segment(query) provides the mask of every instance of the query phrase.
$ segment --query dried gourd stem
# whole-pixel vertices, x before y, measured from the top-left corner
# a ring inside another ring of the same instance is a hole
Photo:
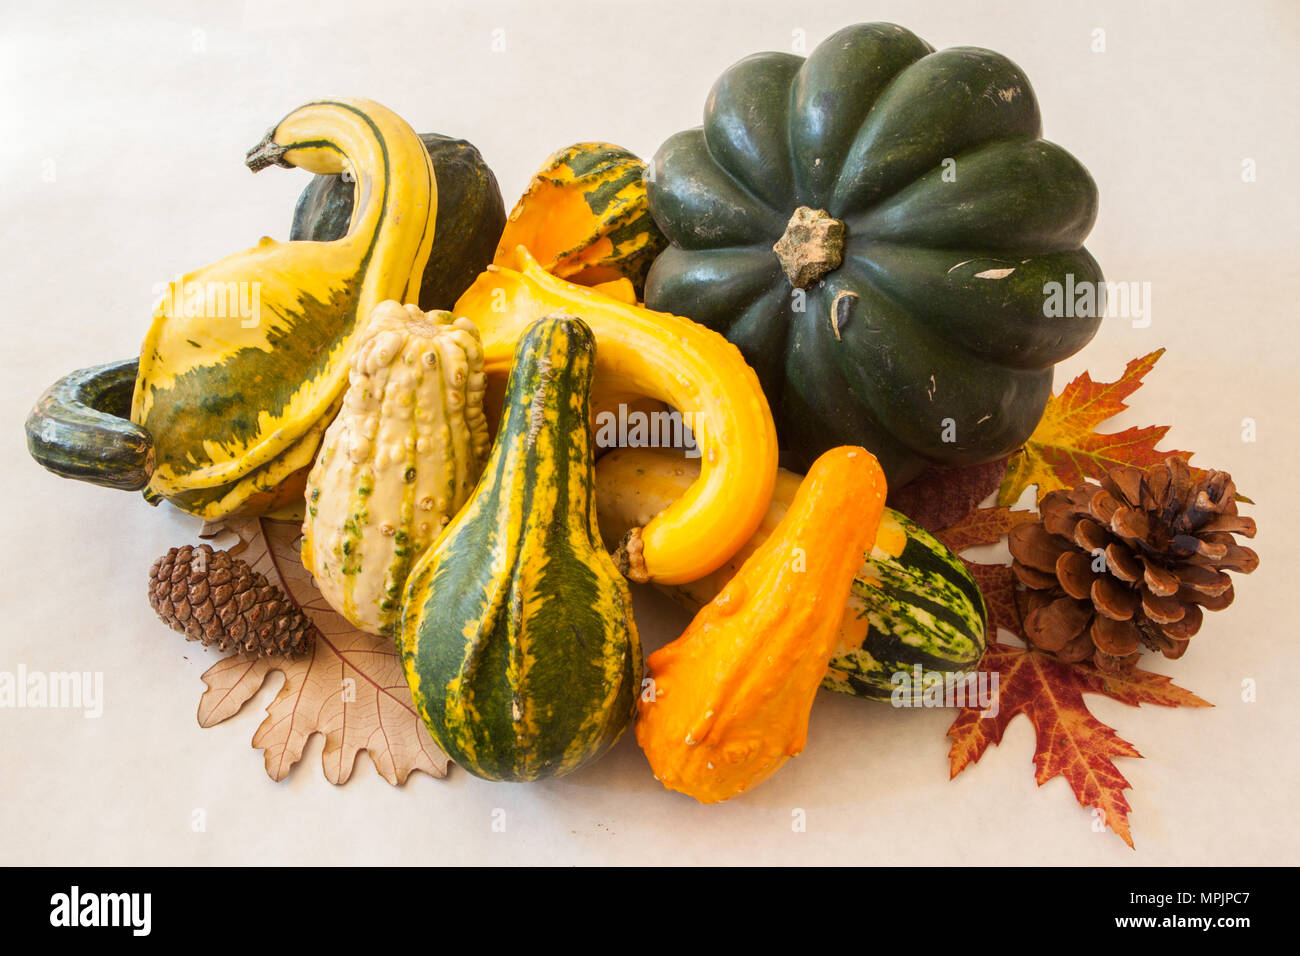
[[[288,149],[275,142],[274,137],[277,128],[272,126],[258,144],[246,153],[245,163],[252,172],[257,172],[272,165],[279,166],[283,168],[293,168],[292,164],[286,162],[283,158]]]
[[[633,582],[644,583],[650,579],[644,560],[644,546],[641,527],[633,527],[624,537],[614,554],[615,563],[619,572]]]

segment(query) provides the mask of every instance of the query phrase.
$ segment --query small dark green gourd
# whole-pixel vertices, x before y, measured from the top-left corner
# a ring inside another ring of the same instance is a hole
[[[418,301],[422,311],[448,310],[491,261],[506,223],[506,213],[497,180],[477,149],[466,141],[432,133],[420,135],[433,163],[438,197],[433,246],[425,268]],[[346,235],[353,211],[355,184],[339,174],[314,176],[301,195],[294,212],[290,238],[294,240],[331,241]]]

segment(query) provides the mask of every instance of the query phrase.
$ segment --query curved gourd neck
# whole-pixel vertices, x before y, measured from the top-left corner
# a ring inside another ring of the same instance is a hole
[[[341,244],[371,244],[371,255],[385,258],[392,252],[398,261],[419,259],[413,274],[421,275],[433,238],[431,209],[436,202],[436,187],[431,159],[419,137],[407,123],[387,108],[368,100],[334,99],[307,103],[284,118],[248,156],[246,162],[255,171],[270,164],[300,168],[316,174],[347,174],[354,179],[353,213],[347,234],[334,242]],[[410,229],[380,229],[383,223],[427,219],[430,225],[423,235]],[[410,245],[411,249],[389,247]]]
[[[551,506],[563,509],[576,520],[578,516],[594,522],[594,498],[590,480],[594,463],[589,406],[595,351],[592,334],[568,315],[546,318],[523,337],[509,387],[510,402],[501,432],[516,439],[495,444],[486,472],[492,473],[500,457],[522,456],[530,465],[524,470],[506,468],[502,481],[518,481],[532,488],[540,485],[553,487],[558,497]]]

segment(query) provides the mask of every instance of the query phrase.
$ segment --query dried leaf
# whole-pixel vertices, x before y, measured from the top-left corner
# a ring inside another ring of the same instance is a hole
[[[958,468],[931,467],[906,485],[890,493],[888,504],[931,532],[953,525],[969,514],[982,501],[997,490],[1006,472],[1007,458],[991,462]]]
[[[976,508],[958,522],[934,533],[936,537],[955,554],[972,547],[996,543],[1018,525],[1036,522],[1039,516],[1036,512],[1029,510],[1013,510],[1007,507]]]
[[[998,505],[1013,505],[1030,485],[1036,485],[1039,502],[1051,490],[1074,487],[1087,478],[1100,479],[1109,469],[1121,465],[1148,466],[1173,455],[1189,457],[1191,453],[1179,451],[1157,451],[1155,447],[1168,431],[1170,426],[1132,427],[1116,433],[1098,434],[1094,428],[1129,407],[1123,401],[1137,389],[1165,350],[1161,349],[1129,362],[1119,381],[1097,384],[1086,371],[1049,399],[1042,418],[1024,447],[1009,459],[1005,476],[998,493]]]
[[[421,770],[435,777],[445,777],[448,760],[432,740],[414,707],[393,640],[362,633],[330,608],[301,564],[296,544],[300,528],[296,523],[253,518],[205,524],[202,534],[210,538],[224,530],[236,533],[243,543],[241,557],[270,580],[279,583],[321,631],[310,653],[300,658],[258,658],[240,653],[219,661],[202,676],[207,688],[199,702],[198,723],[210,727],[234,715],[260,689],[269,673],[279,670],[286,679],[254,736],[252,745],[264,751],[266,771],[273,780],[282,780],[301,757],[307,741],[315,732],[325,735],[322,769],[329,782],[340,785],[350,778],[358,752],[365,749],[378,772],[391,784],[402,785],[413,770]]]
[[[1091,664],[1069,664],[1026,646],[1014,646],[991,640],[979,670],[998,675],[998,709],[995,716],[982,717],[978,708],[962,708],[947,734],[954,740],[950,749],[950,778],[980,758],[990,745],[1000,743],[1009,722],[1022,713],[1033,723],[1036,733],[1035,774],[1039,786],[1058,775],[1067,779],[1081,806],[1101,808],[1106,824],[1130,846],[1134,846],[1128,819],[1130,807],[1123,792],[1131,788],[1112,760],[1116,757],[1140,757],[1135,748],[1089,712],[1082,694],[1099,693],[1133,706],[1146,703],[1164,706],[1209,706],[1204,700],[1172,683],[1168,678],[1138,669],[1126,678],[1112,678],[1097,671]],[[1023,606],[1020,592],[1009,566],[967,563],[984,594],[992,626],[1004,627],[1023,641]]]
[[[1128,676],[1113,676],[1102,673],[1095,668],[1076,665],[1074,670],[1087,691],[1106,695],[1118,701],[1135,706],[1145,703],[1171,707],[1185,706],[1194,707],[1212,707],[1213,705],[1193,693],[1173,683],[1170,678],[1138,669]]]
[[[972,575],[984,598],[988,619],[988,630],[990,643],[996,639],[998,627],[1020,636],[1024,610],[1017,605],[1018,585],[1010,565],[977,563],[962,559]]]
[[[1010,720],[1023,713],[1036,727],[1036,780],[1040,786],[1058,775],[1067,778],[1081,806],[1101,808],[1106,824],[1130,846],[1134,846],[1128,821],[1129,805],[1122,791],[1131,787],[1112,762],[1112,757],[1141,757],[1133,747],[1091,715],[1082,699],[1082,688],[1073,673],[1073,668],[1037,651],[991,643],[980,668],[999,674],[999,709],[995,717],[981,717],[978,709],[963,708],[948,732],[953,739],[950,755],[952,777],[980,758],[989,745],[999,743]]]

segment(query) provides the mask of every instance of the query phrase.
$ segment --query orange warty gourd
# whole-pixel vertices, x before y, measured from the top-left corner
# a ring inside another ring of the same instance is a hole
[[[886,482],[877,460],[862,447],[846,446],[827,451],[812,465],[783,520],[713,601],[704,607],[678,639],[649,656],[648,671],[654,683],[639,700],[636,737],[657,777],[666,786],[709,804],[726,800],[759,784],[804,747],[811,708],[836,646],[842,614],[854,577],[874,539],[885,504]]]

